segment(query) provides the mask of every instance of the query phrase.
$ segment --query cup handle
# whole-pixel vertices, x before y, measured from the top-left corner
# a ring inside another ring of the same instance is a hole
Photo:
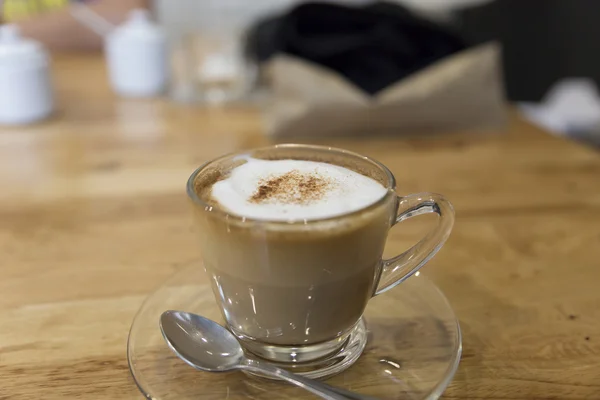
[[[441,195],[430,193],[420,193],[398,198],[397,215],[392,225],[393,226],[400,222],[415,216],[431,213],[438,214],[438,224],[425,237],[407,251],[391,259],[383,260],[377,285],[375,289],[374,296],[381,294],[401,283],[416,272],[436,254],[448,238],[454,223],[454,209],[450,202]]]

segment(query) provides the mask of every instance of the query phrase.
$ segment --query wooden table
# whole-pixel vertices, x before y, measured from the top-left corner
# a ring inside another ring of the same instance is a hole
[[[223,153],[269,143],[260,133],[260,122],[254,110],[204,110],[156,101],[128,101],[115,99],[108,89],[102,64],[96,56],[71,56],[56,59],[55,74],[60,110],[56,119],[34,127],[0,129],[0,399],[128,399],[141,398],[128,372],[125,349],[129,324],[145,296],[180,268],[199,257],[183,187],[189,173],[200,163]],[[320,140],[324,143],[354,150],[375,157],[390,167],[399,180],[399,193],[434,191],[446,194],[456,204],[457,224],[449,242],[425,270],[446,294],[459,316],[464,336],[464,352],[459,371],[444,395],[448,398],[483,399],[585,399],[600,398],[600,156],[592,150],[549,135],[513,116],[507,133],[453,133],[431,136]],[[393,229],[387,250],[396,253],[421,235],[418,223],[413,233]]]

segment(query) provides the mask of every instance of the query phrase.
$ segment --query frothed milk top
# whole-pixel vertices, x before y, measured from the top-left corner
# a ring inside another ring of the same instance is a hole
[[[248,158],[247,162],[233,169],[226,178],[215,183],[212,188],[211,197],[229,212],[241,216],[255,219],[277,221],[322,219],[342,215],[367,207],[383,197],[387,191],[385,187],[373,179],[337,165],[319,162],[296,160],[264,160]]]

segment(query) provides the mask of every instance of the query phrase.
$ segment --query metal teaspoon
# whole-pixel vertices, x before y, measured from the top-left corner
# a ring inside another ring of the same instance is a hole
[[[160,328],[164,338],[170,348],[181,359],[189,365],[199,370],[210,372],[222,372],[236,370],[243,370],[265,374],[291,383],[311,392],[319,397],[329,400],[343,400],[347,399],[364,400],[374,400],[373,398],[330,386],[318,381],[294,374],[271,364],[267,362],[250,359],[246,357],[240,344],[233,334],[225,328],[214,321],[195,314],[178,311],[165,311],[160,318]]]

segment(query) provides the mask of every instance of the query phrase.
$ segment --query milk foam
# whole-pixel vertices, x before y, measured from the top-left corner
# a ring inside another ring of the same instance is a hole
[[[229,212],[236,215],[255,219],[275,221],[308,220],[327,218],[346,214],[367,207],[383,197],[387,191],[385,187],[373,179],[339,166],[319,162],[296,160],[264,160],[248,158],[247,162],[233,169],[227,178],[213,184],[211,197]],[[258,198],[261,188],[265,188],[267,182],[275,182],[289,176],[295,177],[279,190],[284,196]],[[303,197],[298,194],[300,189],[302,194],[313,190],[316,192]],[[299,181],[301,188],[293,187]]]

